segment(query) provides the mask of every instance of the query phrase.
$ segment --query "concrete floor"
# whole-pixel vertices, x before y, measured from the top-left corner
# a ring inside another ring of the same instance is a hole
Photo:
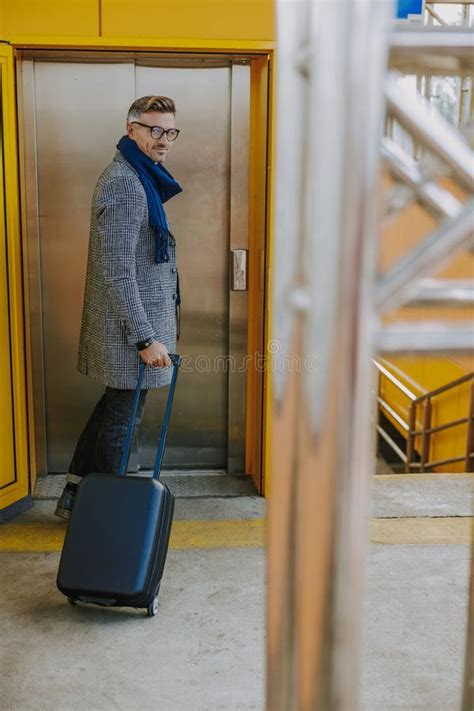
[[[0,621],[2,640],[0,655],[1,685],[0,708],[4,711],[110,711],[247,711],[264,708],[264,551],[256,537],[253,547],[232,547],[232,540],[221,541],[226,548],[170,550],[160,597],[160,613],[151,620],[141,612],[79,605],[71,609],[54,585],[59,553],[1,552]],[[371,544],[368,549],[360,710],[365,711],[455,711],[460,705],[466,623],[469,546],[461,543],[454,527],[454,533],[440,535],[438,545],[420,544],[416,531],[402,539],[392,532],[387,544]],[[373,512],[379,523],[396,523],[409,530],[410,520],[433,516],[432,526],[468,516],[472,481],[467,477],[377,477],[373,489]],[[257,521],[264,516],[265,502],[257,497],[216,497],[177,499],[176,521]],[[51,525],[53,501],[45,499],[8,526]]]
[[[58,560],[58,554],[3,554],[1,563],[7,586],[3,585],[0,619],[3,640],[1,653],[2,695],[0,706],[3,711],[64,710],[90,711],[111,709],[177,711],[243,710],[263,709],[263,579],[264,549],[203,551],[170,551],[160,598],[160,612],[154,619],[147,618],[142,611],[110,609],[81,605],[71,608],[53,586]],[[29,587],[25,585],[26,570],[35,572]]]
[[[467,614],[469,563],[469,545],[371,545],[369,552],[364,617],[364,652],[362,660],[361,709],[366,711],[458,711],[461,707],[463,668]]]

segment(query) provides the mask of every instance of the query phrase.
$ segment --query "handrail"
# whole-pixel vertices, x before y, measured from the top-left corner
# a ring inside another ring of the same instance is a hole
[[[430,434],[442,431],[456,426],[462,424],[467,424],[469,420],[468,416],[463,418],[460,418],[456,420],[451,421],[435,427],[431,427],[427,432]]]
[[[401,381],[383,366],[377,360],[373,359],[373,362],[378,370],[391,382],[412,401],[417,401],[417,396],[408,389]]]
[[[385,430],[380,425],[376,426],[378,432],[405,465],[405,471],[409,473],[417,468],[422,472],[444,464],[464,461],[466,472],[474,471],[474,372],[469,373],[446,384],[417,396],[410,390],[392,373],[374,358],[373,362],[379,372],[402,393],[409,399],[410,403],[408,409],[408,421],[404,420],[379,394],[377,400],[381,409],[388,413],[407,433],[405,454]],[[432,407],[432,399],[469,381],[471,382],[469,407],[467,416],[444,423],[435,427],[431,427]],[[429,454],[432,434],[467,423],[465,455],[443,460],[429,460]],[[415,441],[417,437],[421,437],[421,454],[419,462],[415,461]],[[422,425],[420,429],[417,428],[417,407],[423,405]]]
[[[415,402],[420,402],[424,399],[433,397],[457,386],[458,385],[473,379],[474,377],[474,372],[471,372],[445,385],[428,392],[416,398]]]
[[[440,307],[451,306],[470,308],[474,305],[474,285],[472,280],[454,279],[421,279],[411,295],[407,306],[417,308],[435,305]]]
[[[381,364],[385,368],[402,382],[402,378],[404,386],[411,388],[414,392],[418,391],[419,394],[423,394],[427,392],[426,388],[425,388],[400,368],[392,362],[388,361],[380,354],[377,357],[377,362]]]

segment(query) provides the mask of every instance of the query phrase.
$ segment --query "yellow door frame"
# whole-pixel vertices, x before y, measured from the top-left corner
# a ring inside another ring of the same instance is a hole
[[[268,139],[272,118],[273,95],[271,83],[274,42],[227,40],[164,40],[152,38],[89,38],[14,36],[10,39],[11,80],[13,84],[13,51],[25,49],[80,50],[137,50],[186,52],[225,53],[251,56],[251,153],[249,211],[249,245],[253,245],[253,262],[259,266],[249,276],[249,295],[248,360],[250,364],[247,392],[247,425],[246,470],[252,477],[260,491],[264,494],[268,483],[268,470],[265,454],[268,450],[268,424],[266,415],[270,380],[266,358],[269,326],[268,293],[269,256],[270,237],[268,230],[271,208],[271,194],[269,177],[271,169],[271,143]],[[21,440],[34,446],[33,426],[28,433],[25,427],[21,432]],[[16,219],[19,225],[19,203],[17,190],[15,198]],[[264,360],[263,372],[254,372],[253,367],[256,361],[258,365]],[[21,285],[21,264],[15,276]],[[33,416],[33,406],[29,400],[30,421]],[[36,472],[32,471],[29,479],[34,482]],[[25,398],[25,386],[23,382],[21,392]],[[16,149],[12,155],[17,162]],[[16,136],[16,128],[9,137]]]
[[[14,53],[11,46],[0,43],[2,146],[3,169],[0,178],[2,199],[0,203],[0,232],[2,240],[2,266],[0,270],[1,285],[0,298],[7,299],[7,309],[2,312],[7,314],[8,323],[2,325],[2,335],[3,345],[0,351],[0,365],[3,374],[8,373],[10,377],[9,387],[3,388],[0,394],[0,426],[2,471],[0,475],[0,521],[14,511],[18,511],[25,505],[29,506],[30,480],[27,412],[26,401],[26,352],[24,335],[22,265],[19,204],[15,85],[14,70]],[[9,293],[3,292],[5,285]]]

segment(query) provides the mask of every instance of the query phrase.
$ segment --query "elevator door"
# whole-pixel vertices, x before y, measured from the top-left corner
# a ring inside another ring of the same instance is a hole
[[[249,66],[233,68],[230,61],[197,66],[156,66],[156,61],[90,62],[59,62],[36,59],[23,62],[23,75],[29,262],[36,432],[39,473],[66,471],[78,436],[102,388],[75,371],[87,254],[90,202],[98,176],[114,156],[116,143],[125,131],[125,113],[136,96],[159,94],[174,97],[177,107],[176,125],[182,130],[166,164],[184,190],[166,206],[171,228],[176,238],[182,300],[182,334],[177,350],[186,357],[177,391],[164,466],[191,469],[227,469],[229,464],[229,432],[233,436],[231,470],[243,472],[245,381],[228,367],[229,359],[239,361],[245,354],[246,294],[229,295],[229,253],[232,235],[232,173],[245,181],[248,170]],[[147,469],[152,463],[166,393],[163,389],[150,393],[145,416],[140,429],[140,466]],[[247,248],[246,226],[233,238],[234,246]],[[233,132],[239,132],[240,153],[232,152]],[[229,352],[229,344],[238,344],[236,353]],[[239,85],[232,99],[233,83]],[[238,315],[230,325],[230,313]],[[240,119],[232,125],[232,115]]]

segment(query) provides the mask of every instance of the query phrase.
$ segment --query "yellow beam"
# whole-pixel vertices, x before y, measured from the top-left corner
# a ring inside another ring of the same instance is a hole
[[[11,46],[18,48],[32,47],[37,48],[62,48],[72,49],[76,48],[133,50],[137,49],[158,50],[170,50],[218,52],[226,51],[244,53],[268,53],[275,49],[276,43],[272,41],[236,39],[163,38],[157,37],[102,37],[84,36],[80,37],[72,36],[24,35],[13,35],[7,39]]]

